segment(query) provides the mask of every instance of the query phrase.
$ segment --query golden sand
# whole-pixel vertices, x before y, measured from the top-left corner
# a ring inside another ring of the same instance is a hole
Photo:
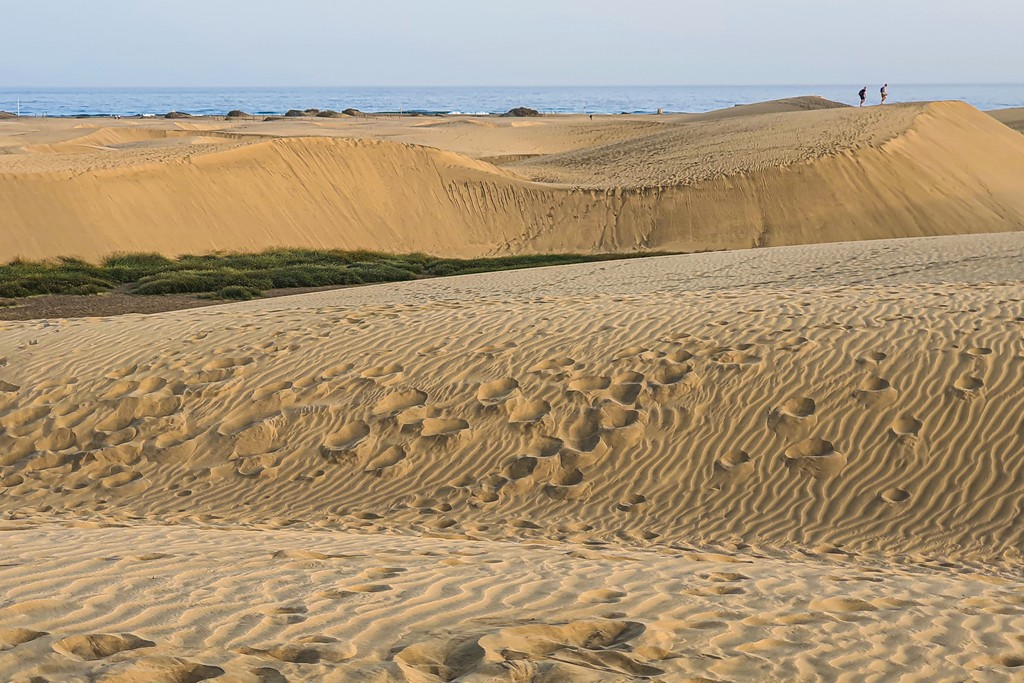
[[[701,116],[508,119],[369,119],[224,123],[19,121],[0,126],[0,206],[11,235],[2,254],[99,256],[116,249],[180,251],[284,245],[367,247],[463,254],[805,244],[493,273],[353,288],[160,314],[0,323],[0,681],[22,683],[541,682],[704,681],[1006,681],[1024,677],[1024,525],[1024,326],[1023,137],[965,105],[945,103],[853,110],[805,98]]]
[[[6,238],[0,243],[0,260],[68,255],[97,259],[115,251],[204,252],[223,249],[254,250],[278,246],[413,251],[459,256],[559,252],[693,251],[881,238],[1006,231],[1024,229],[1024,137],[963,103],[906,104],[864,109],[833,106],[825,100],[802,98],[703,115],[520,119],[456,117],[349,118],[267,122],[18,120],[0,123],[0,211]]]
[[[4,324],[0,338],[0,456],[5,516],[0,608],[0,678],[7,680],[200,680],[187,671],[227,671],[228,680],[534,681],[709,680],[1003,680],[1023,664],[1019,504],[1024,436],[1024,234],[1014,233],[781,248],[591,264],[357,288],[160,315]]]

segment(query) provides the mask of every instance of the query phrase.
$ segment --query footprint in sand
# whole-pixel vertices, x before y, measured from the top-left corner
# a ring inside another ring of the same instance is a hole
[[[615,505],[616,509],[622,512],[629,512],[638,506],[647,502],[646,496],[639,494],[631,494]]]
[[[225,421],[217,430],[220,435],[230,438],[232,442],[232,454],[238,457],[246,457],[268,453],[273,449],[273,445],[278,436],[278,421],[273,417],[266,419],[253,421],[251,415],[243,415],[237,418]]]
[[[530,441],[525,450],[526,454],[545,458],[557,455],[562,449],[564,445],[563,440],[549,436],[537,436]]]
[[[693,366],[688,363],[669,363],[659,367],[653,374],[651,378],[652,383],[663,386],[669,386],[677,384],[681,382],[691,374],[693,370]]]
[[[880,499],[889,504],[898,505],[911,499],[911,493],[902,488],[894,487],[886,490],[879,494]]]
[[[181,683],[198,683],[223,676],[226,671],[218,666],[207,665],[172,656],[153,656],[136,658],[111,665],[100,680],[104,683],[122,683],[142,681]]]
[[[985,385],[983,378],[972,375],[963,375],[954,381],[951,391],[955,397],[961,400],[971,400],[981,395],[981,392]]]
[[[364,571],[368,578],[380,580],[379,579],[395,578],[408,571],[408,569],[404,567],[395,567],[388,566],[384,567],[377,567],[369,568]]]
[[[867,408],[876,408],[890,405],[896,401],[899,395],[898,391],[893,387],[887,379],[874,375],[868,375],[860,384],[854,395],[857,401]]]
[[[568,356],[561,356],[542,361],[531,367],[527,372],[536,373],[563,372],[575,365],[576,361]]]
[[[546,496],[554,500],[580,500],[589,496],[591,486],[585,482],[584,473],[578,468],[564,468],[557,471],[551,476],[550,483],[544,486],[543,491]]]
[[[344,589],[344,590],[354,593],[377,593],[390,591],[394,588],[390,584],[380,583],[367,583],[348,587]]]
[[[520,425],[528,425],[537,423],[544,419],[551,411],[551,406],[548,401],[541,399],[534,399],[532,400],[520,400],[511,408],[508,420],[509,424]]]
[[[519,480],[531,476],[534,472],[538,463],[538,458],[531,456],[523,456],[513,459],[504,469],[504,473],[507,479],[512,480]]]
[[[610,674],[617,680],[633,680],[650,678],[664,674],[663,670],[652,665],[641,653],[645,648],[636,647],[634,642],[649,630],[641,623],[604,619],[574,621],[560,625],[538,623],[501,629],[493,634],[482,637],[476,642],[485,662],[502,662],[525,658],[535,661],[548,660],[551,664],[570,663],[574,670],[589,669],[604,680]],[[555,676],[557,680],[575,678],[567,669]]]
[[[244,367],[253,363],[256,359],[246,356],[244,357],[224,357],[215,359],[208,362],[200,368],[198,378],[200,383],[214,383],[223,381],[233,376],[236,372]]]
[[[865,353],[857,359],[857,362],[863,364],[876,364],[880,363],[887,358],[887,354],[880,351],[872,350]]]
[[[784,456],[785,464],[787,468],[802,475],[821,480],[831,479],[839,475],[845,467],[847,462],[845,455],[836,450],[832,442],[817,437],[813,437],[797,443],[786,449]]]
[[[766,421],[767,428],[777,436],[787,441],[795,441],[807,437],[817,424],[816,407],[815,401],[808,397],[798,397],[790,399],[778,407],[771,409],[768,414]]]
[[[400,475],[408,471],[410,464],[405,448],[400,445],[393,445],[388,447],[369,460],[365,467],[366,472],[382,478],[388,478]]]
[[[833,613],[846,613],[876,611],[878,609],[872,604],[862,599],[847,597],[833,597],[829,598],[819,599],[812,600],[809,604],[809,609]]]
[[[476,397],[477,401],[482,405],[487,407],[501,405],[507,402],[519,389],[519,382],[511,378],[504,378],[481,384],[477,392]]]
[[[38,451],[63,451],[74,447],[77,443],[77,436],[73,430],[66,428],[55,428],[35,441],[34,448]]]
[[[344,425],[337,431],[327,436],[321,446],[321,454],[329,460],[336,461],[349,453],[369,436],[371,431],[369,425],[361,421],[355,421]]]
[[[613,378],[613,384],[608,390],[608,396],[613,400],[623,405],[631,405],[636,402],[643,389],[643,383],[646,379],[644,375],[638,372],[628,371],[629,372],[620,373]]]
[[[50,635],[46,632],[33,630],[26,628],[11,628],[0,630],[0,652],[11,649],[19,645],[33,641],[43,636]]]
[[[627,592],[609,589],[593,589],[580,594],[578,598],[580,602],[589,603],[600,603],[609,604],[619,602],[622,598],[626,597]]]
[[[1016,669],[1024,666],[1024,653],[1020,654],[1008,654],[1000,655],[995,658],[995,662],[999,665],[1007,668]]]
[[[260,401],[268,399],[283,399],[290,396],[293,383],[289,381],[279,381],[264,385],[253,390],[251,397],[253,401]]]
[[[404,367],[399,363],[393,362],[385,364],[371,367],[360,373],[360,377],[376,382],[383,382],[393,378],[397,375],[404,372]]]
[[[568,391],[586,394],[602,391],[607,389],[611,384],[611,378],[604,376],[581,376],[571,380],[568,384]]]
[[[421,436],[426,437],[449,437],[454,436],[470,428],[469,424],[465,419],[452,418],[428,417],[422,420]]]
[[[138,637],[132,634],[92,634],[71,636],[56,641],[52,646],[53,650],[67,657],[84,661],[93,661],[106,658],[118,653],[142,648],[155,647],[155,643]]]
[[[754,463],[750,455],[742,449],[736,449],[727,452],[715,460],[710,483],[711,488],[722,489],[739,483],[748,478],[754,472]]]
[[[270,623],[285,625],[300,623],[306,620],[307,608],[303,605],[282,605],[263,608],[259,611],[265,615]]]
[[[417,389],[404,390],[390,394],[379,401],[373,408],[372,415],[376,417],[392,417],[404,411],[424,405],[428,397],[426,393]]]
[[[909,441],[916,440],[923,426],[922,421],[908,414],[903,414],[896,418],[890,426],[890,430],[893,436],[902,441]]]
[[[322,662],[339,663],[352,658],[356,653],[356,648],[349,644],[340,643],[336,639],[324,636],[307,636],[298,639],[293,643],[266,648],[243,647],[238,650],[241,654],[269,657],[283,662],[295,664],[317,664]]]
[[[646,347],[638,345],[625,348],[616,353],[612,356],[612,360],[621,360],[638,356],[650,350]]]
[[[609,447],[620,450],[634,446],[642,440],[646,432],[646,415],[637,410],[629,409],[619,405],[609,404],[600,409],[600,427],[603,431],[603,438]]]

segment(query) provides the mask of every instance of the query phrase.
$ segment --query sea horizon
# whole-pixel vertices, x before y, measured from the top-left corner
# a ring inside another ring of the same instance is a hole
[[[813,95],[848,104],[857,104],[857,90],[868,85],[868,104],[877,103],[880,84],[854,84],[709,85],[503,86],[270,86],[248,87],[186,86],[0,87],[0,110],[28,116],[78,117],[91,116],[158,116],[174,110],[196,115],[222,115],[235,108],[257,116],[280,115],[291,109],[356,109],[367,112],[398,112],[428,114],[496,115],[520,106],[552,114],[650,114],[658,111],[698,113],[737,105],[789,97]],[[1024,84],[1004,83],[888,84],[889,102],[959,100],[983,110],[1024,106]]]

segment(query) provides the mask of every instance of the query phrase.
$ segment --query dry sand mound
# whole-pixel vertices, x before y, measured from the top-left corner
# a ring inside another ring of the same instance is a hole
[[[822,110],[827,109],[848,108],[849,105],[833,101],[817,96],[803,96],[743,105],[737,105],[731,108],[698,114],[689,115],[688,121],[705,121],[718,120],[740,116]]]
[[[0,681],[436,681],[850,680],[1007,680],[1023,668],[1020,491],[1024,483],[1024,288],[1024,233],[806,246],[589,264],[357,288],[158,315],[0,324],[0,541]]]
[[[616,121],[537,121],[526,127],[434,126],[404,125],[405,134],[463,150],[462,154],[388,141],[340,139],[336,136],[372,137],[393,124],[353,121],[290,124],[292,133],[321,136],[268,140],[230,133],[258,131],[257,124],[220,123],[226,132],[210,137],[143,143],[145,137],[171,134],[109,127],[31,154],[31,135],[0,157],[0,207],[7,237],[0,246],[0,259],[52,257],[63,253],[96,259],[113,251],[154,250],[169,253],[290,246],[417,250],[454,255],[566,251],[694,250],[1019,229],[1024,226],[1024,139],[965,104],[951,103],[805,111],[804,104],[764,106],[747,115],[699,121],[681,117],[642,117]],[[466,155],[472,147],[500,163],[520,159],[505,170]],[[495,142],[510,137],[536,141],[496,150]]]

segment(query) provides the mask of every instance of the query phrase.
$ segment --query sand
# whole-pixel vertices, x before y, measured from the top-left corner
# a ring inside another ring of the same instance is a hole
[[[1024,232],[798,246],[629,260],[362,287],[153,315],[0,323],[0,681],[472,681],[1012,680],[1024,672],[1020,489],[1024,482]]]
[[[988,112],[992,117],[1009,127],[1024,133],[1024,108],[1005,108],[1007,109],[995,110]]]
[[[492,117],[357,117],[268,121],[178,120],[67,120],[23,119],[0,122],[0,213],[5,238],[0,244],[0,260],[68,255],[96,260],[116,251],[203,252],[226,249],[253,250],[277,246],[415,251],[460,256],[563,252],[694,251],[870,239],[1021,230],[1024,226],[1024,137],[964,103],[940,102],[851,109],[817,98],[797,98],[699,115],[508,118]]]
[[[999,681],[1024,679],[1024,529],[1020,499],[1024,476],[1024,145],[1011,110],[985,115],[960,102],[849,108],[809,96],[697,115],[586,117],[361,117],[268,121],[174,120],[17,120],[0,122],[0,260],[150,250],[168,253],[289,246],[366,248],[466,256],[559,251],[616,252],[662,249],[697,253],[336,289],[186,310],[126,314],[113,297],[90,317],[0,321],[0,677],[4,683],[558,682],[687,681]]]

